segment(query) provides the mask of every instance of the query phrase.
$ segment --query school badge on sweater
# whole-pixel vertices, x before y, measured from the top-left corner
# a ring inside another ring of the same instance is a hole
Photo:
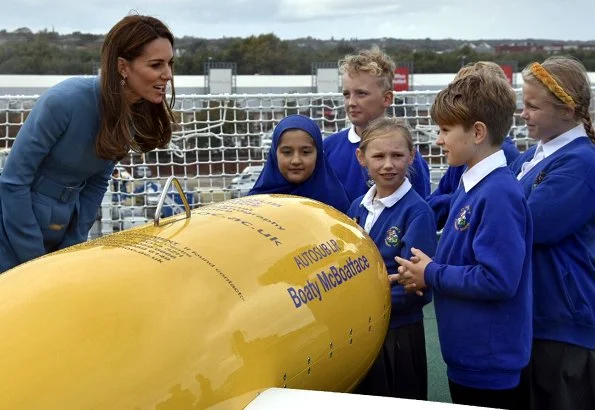
[[[454,226],[456,230],[460,231],[464,231],[469,227],[470,223],[470,214],[471,210],[469,205],[468,205],[464,207],[459,211],[459,216],[455,219]]]
[[[385,241],[385,245],[395,247],[399,245],[400,243],[400,239],[401,231],[398,227],[394,226],[388,229],[386,233]]]
[[[545,171],[541,171],[537,176],[533,183],[531,188],[532,190],[536,188],[544,179],[546,174]]]

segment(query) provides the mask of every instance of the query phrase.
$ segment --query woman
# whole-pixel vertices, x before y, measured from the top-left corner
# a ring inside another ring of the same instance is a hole
[[[344,213],[348,210],[350,204],[344,189],[341,183],[330,166],[326,157],[323,153],[322,136],[319,128],[313,120],[303,115],[291,115],[281,120],[274,130],[270,151],[264,168],[249,195],[270,193],[289,194],[311,198],[332,206]]]
[[[175,95],[173,84],[173,35],[160,20],[148,16],[130,15],[118,22],[107,34],[101,52],[101,77],[81,77],[68,79],[51,88],[41,96],[18,133],[0,180],[0,272],[37,257],[85,241],[95,218],[116,161],[124,157],[129,151],[144,152],[167,146],[171,138],[173,117],[172,111]],[[171,81],[172,98],[169,105],[165,98],[166,84]]]

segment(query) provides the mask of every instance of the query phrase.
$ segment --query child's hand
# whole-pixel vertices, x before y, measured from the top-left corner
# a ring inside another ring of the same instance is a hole
[[[390,286],[392,287],[397,285],[400,284],[401,275],[397,273],[398,274],[389,274],[388,277]]]
[[[431,261],[432,263],[432,259],[419,249],[415,248],[411,248],[412,255],[410,259],[411,262],[415,264],[421,264],[420,268],[421,268],[424,272],[426,267]]]
[[[412,292],[414,291],[419,295],[422,289],[426,288],[424,274],[426,266],[432,261],[429,257],[420,250],[415,248],[411,248],[412,256],[410,261],[399,257],[395,257],[396,262],[399,263],[398,273],[393,280],[400,284],[402,284],[407,292]]]
[[[423,296],[423,292],[416,289],[416,284],[412,282],[413,274],[409,273],[403,268],[399,266],[399,271],[400,273],[388,275],[389,281],[391,287],[399,284],[403,286],[408,293],[414,292],[419,296]]]
[[[402,267],[398,267],[398,273],[394,274],[389,274],[388,277],[391,287],[398,285],[402,285],[405,286],[408,282],[411,277],[412,276],[405,271],[407,270]]]

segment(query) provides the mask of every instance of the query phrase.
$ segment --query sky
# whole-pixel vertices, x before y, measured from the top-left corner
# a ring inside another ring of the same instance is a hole
[[[11,31],[25,26],[35,32],[46,29],[65,34],[77,31],[85,33],[104,34],[120,19],[134,10],[139,13],[155,16],[163,20],[177,37],[186,36],[208,38],[237,37],[273,33],[281,39],[294,39],[308,36],[320,39],[359,39],[389,37],[407,39],[441,39],[448,38],[468,40],[487,39],[524,39],[528,38],[562,40],[595,40],[595,18],[593,0],[364,0],[128,0],[18,0],[0,0],[2,15],[0,29]]]

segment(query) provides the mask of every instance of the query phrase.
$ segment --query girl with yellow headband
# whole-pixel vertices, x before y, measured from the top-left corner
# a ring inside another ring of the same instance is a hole
[[[523,70],[523,94],[524,108],[520,117],[526,122],[529,136],[539,142],[510,165],[524,189],[534,221],[534,239],[532,260],[534,305],[533,320],[533,341],[531,362],[524,372],[527,396],[533,402],[525,408],[542,409],[595,409],[595,135],[589,112],[591,89],[585,68],[579,61],[566,57],[550,57],[541,64],[533,63]]]

